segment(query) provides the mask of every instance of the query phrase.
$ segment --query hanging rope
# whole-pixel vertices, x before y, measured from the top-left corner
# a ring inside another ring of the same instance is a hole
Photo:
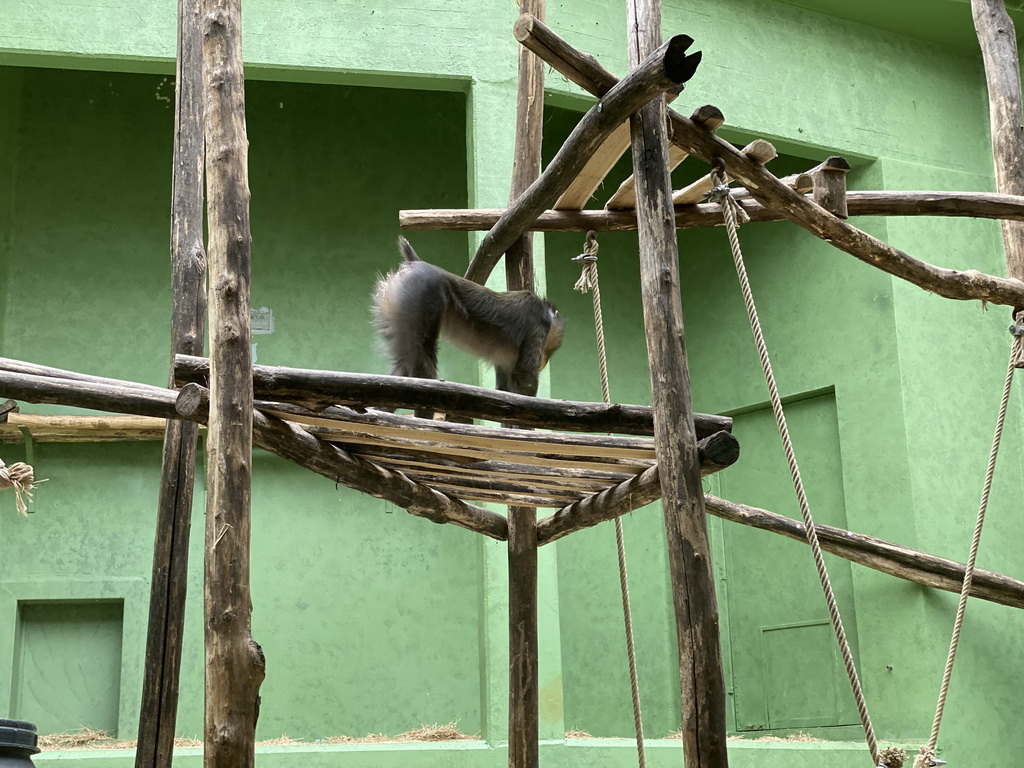
[[[27,506],[26,499],[31,502],[32,492],[36,486],[33,467],[20,461],[8,466],[0,459],[0,490],[4,490],[14,487],[17,511],[23,516],[27,516]]]
[[[646,768],[646,763],[638,678],[628,582],[626,554],[621,517],[615,517],[615,529],[620,585],[629,670],[633,712],[639,767]],[[603,402],[611,403],[599,284],[597,261],[598,244],[595,230],[587,233],[583,254],[572,259],[582,264],[581,276],[574,286],[576,291],[592,293]]]
[[[1014,336],[991,448],[975,526],[945,667],[939,693],[934,720],[928,744],[921,747],[914,761],[914,768],[930,768],[943,763],[936,758],[936,747],[953,668],[974,573],[976,560],[993,480],[997,457],[1001,442],[1015,368],[1024,366],[1024,311],[1016,313],[1015,322],[1009,329]]]
[[[769,394],[771,404],[783,446],[804,524],[806,537],[812,551],[814,562],[827,605],[831,622],[842,656],[874,766],[889,768],[896,768],[888,749],[885,762],[880,754],[864,695],[828,574],[793,447],[780,396],[771,366],[763,333],[757,313],[738,238],[737,218],[746,223],[750,218],[731,195],[724,177],[721,160],[716,160],[712,174],[715,185],[707,197],[720,204],[727,229],[729,242],[743,297]]]

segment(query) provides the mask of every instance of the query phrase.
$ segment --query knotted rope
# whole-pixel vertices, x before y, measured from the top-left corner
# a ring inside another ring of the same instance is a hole
[[[639,768],[646,768],[646,763],[639,688],[627,572],[626,552],[621,517],[615,517],[615,529],[620,585],[629,668],[632,702]],[[583,254],[572,259],[582,264],[581,276],[574,286],[575,290],[592,294],[603,401],[610,404],[610,393],[597,263],[598,244],[595,230],[587,233]]]
[[[708,198],[720,204],[727,230],[730,247],[772,406],[803,520],[806,537],[812,551],[815,566],[827,605],[830,619],[844,663],[874,766],[881,768],[896,768],[892,753],[887,749],[884,760],[878,749],[877,741],[835,596],[828,574],[793,447],[778,388],[774,376],[738,239],[738,219],[746,223],[750,219],[737,201],[731,197],[719,160],[711,173],[715,186],[708,194]]]
[[[993,480],[997,457],[1001,442],[1015,368],[1024,366],[1024,311],[1017,311],[1014,323],[1009,329],[1014,338],[1011,347],[1007,371],[1005,379],[976,522],[958,605],[931,732],[928,744],[921,747],[914,761],[914,768],[928,768],[941,764],[936,757],[936,747],[953,668],[974,573],[976,560]]]
[[[36,486],[33,467],[20,461],[8,466],[0,459],[0,491],[14,487],[17,510],[21,515],[26,516],[28,509],[26,499],[31,502],[32,496],[32,491]]]

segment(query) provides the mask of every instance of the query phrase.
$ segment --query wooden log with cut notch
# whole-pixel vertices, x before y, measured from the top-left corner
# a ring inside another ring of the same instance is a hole
[[[1024,280],[1000,278],[973,270],[956,270],[937,267],[914,257],[854,227],[783,184],[763,167],[747,158],[736,148],[687,118],[671,110],[669,114],[672,130],[671,141],[707,163],[721,157],[726,172],[745,186],[756,200],[769,209],[776,211],[813,234],[858,259],[940,296],[960,300],[977,300],[1011,306],[1024,306]],[[594,60],[576,56],[563,61],[554,57],[572,47],[564,42],[559,50],[550,45],[539,48],[538,53],[557,70],[570,69],[579,80],[588,83],[582,87],[596,95],[615,77]]]
[[[581,170],[590,156],[616,127],[643,105],[690,76],[688,57],[686,51],[692,41],[685,34],[674,37],[654,52],[620,84],[606,93],[595,106],[585,114],[538,179],[503,214],[483,239],[466,273],[467,278],[483,283],[503,253],[529,226],[539,213],[553,204]]]
[[[727,768],[726,703],[716,600],[704,511],[697,438],[695,433],[679,286],[677,238],[672,215],[665,100],[660,98],[642,106],[631,119],[633,172],[636,188],[642,300],[646,341],[651,370],[652,407],[655,413],[655,442],[659,463],[677,639],[684,765],[688,768]],[[630,66],[637,67],[660,44],[661,8],[659,0],[627,0],[627,36]]]

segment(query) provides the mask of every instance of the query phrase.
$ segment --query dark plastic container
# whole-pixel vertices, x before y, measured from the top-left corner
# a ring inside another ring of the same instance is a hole
[[[30,756],[39,752],[37,745],[37,731],[34,723],[16,720],[0,719],[0,768],[30,768],[34,765]]]

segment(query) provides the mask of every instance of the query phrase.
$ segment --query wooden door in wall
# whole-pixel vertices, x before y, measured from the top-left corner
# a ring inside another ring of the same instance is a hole
[[[727,680],[738,732],[842,726],[859,722],[808,545],[736,523],[722,522],[716,566],[723,592],[723,632],[727,632],[731,680]],[[831,392],[786,404],[787,417],[815,522],[847,528],[842,466],[835,398]],[[736,415],[734,430],[742,447],[741,461],[718,477],[723,498],[767,509],[800,520],[800,514],[772,412],[768,406]],[[850,563],[826,554],[826,562],[855,657],[857,632]]]

